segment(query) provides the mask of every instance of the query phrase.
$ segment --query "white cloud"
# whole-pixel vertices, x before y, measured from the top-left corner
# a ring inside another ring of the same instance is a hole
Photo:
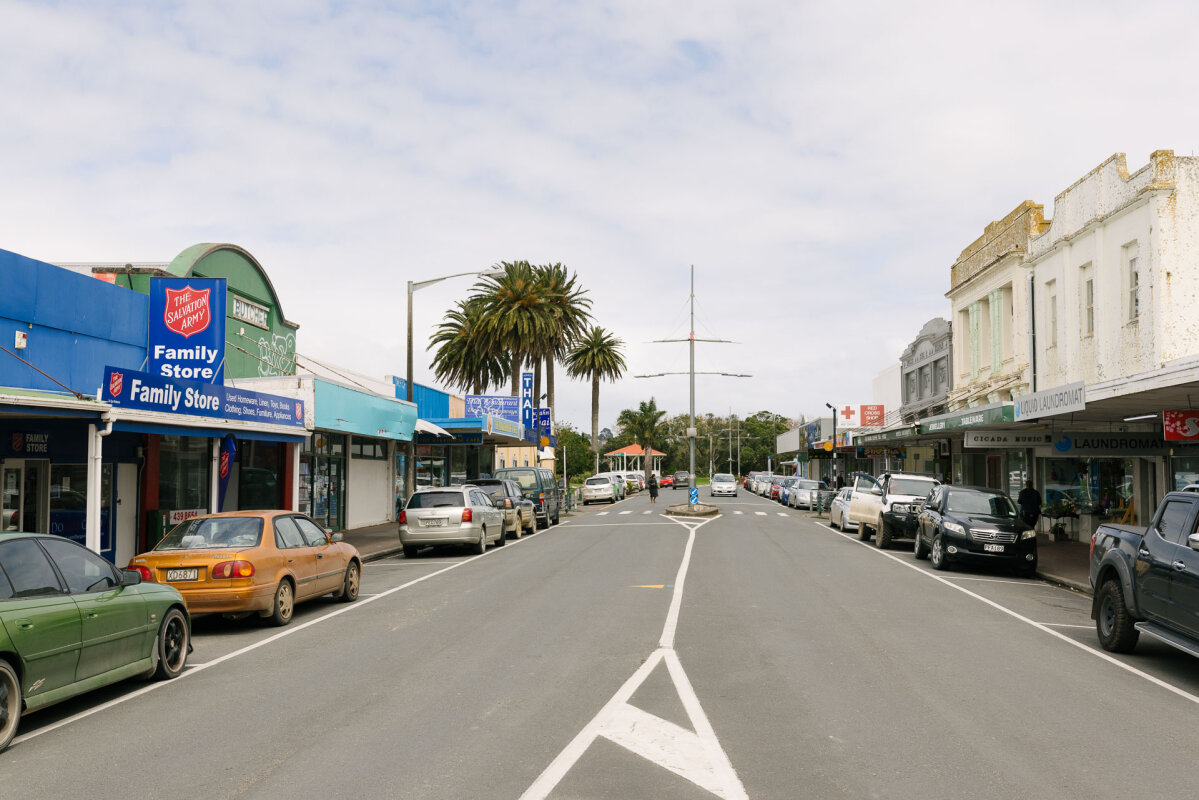
[[[0,11],[0,95],[6,99],[0,134],[0,247],[47,260],[166,260],[197,241],[233,241],[249,249],[268,269],[290,318],[301,324],[299,350],[372,374],[403,371],[405,283],[513,259],[565,262],[591,290],[598,320],[629,342],[630,373],[685,370],[686,346],[644,343],[685,333],[688,264],[696,264],[702,336],[736,339],[742,344],[699,346],[698,368],[753,373],[752,380],[698,379],[700,411],[818,413],[825,403],[868,399],[871,382],[933,316],[946,316],[949,266],[985,225],[1027,198],[1052,206],[1052,197],[1116,150],[1138,167],[1158,147],[1192,153],[1199,112],[1191,102],[1199,70],[1188,38],[1198,15],[1190,4],[885,2],[688,4],[524,2],[502,7],[486,3],[366,4],[289,3],[285,12],[236,1],[154,5],[9,2]],[[602,392],[604,424],[651,393],[672,413],[687,410],[686,377],[623,381]],[[419,292],[415,319],[421,343],[470,281],[460,278]],[[560,379],[560,416],[588,426],[590,387]]]

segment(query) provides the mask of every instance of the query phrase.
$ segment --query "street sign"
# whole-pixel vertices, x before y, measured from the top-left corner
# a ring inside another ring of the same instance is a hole
[[[698,504],[699,496],[698,488],[691,488],[689,491],[689,504]]]

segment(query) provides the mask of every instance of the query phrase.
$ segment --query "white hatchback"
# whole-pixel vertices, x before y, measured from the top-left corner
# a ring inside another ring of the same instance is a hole
[[[710,483],[710,496],[714,497],[719,495],[724,496],[738,496],[738,485],[734,476],[726,473],[719,473],[712,476]]]
[[[582,489],[582,501],[584,505],[594,502],[605,502],[612,503],[616,502],[616,491],[614,483],[607,477],[599,476],[587,479]]]

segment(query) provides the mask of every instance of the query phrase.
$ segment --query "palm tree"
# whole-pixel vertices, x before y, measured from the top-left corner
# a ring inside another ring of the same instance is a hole
[[[476,297],[460,302],[451,310],[431,338],[431,342],[438,346],[432,364],[438,380],[473,394],[481,394],[493,385],[502,384],[508,373],[509,363],[507,353],[493,346],[493,341],[482,330],[483,305]]]
[[[637,410],[626,409],[621,412],[617,421],[623,431],[631,435],[643,450],[644,481],[648,484],[651,470],[651,455],[654,444],[665,435],[667,426],[662,421],[667,412],[657,408],[655,399],[651,398],[648,402],[641,401]]]
[[[552,412],[555,406],[555,361],[565,358],[571,345],[584,334],[592,320],[590,313],[591,300],[585,296],[586,291],[577,286],[577,276],[560,263],[537,267],[551,314],[551,334],[539,349],[539,356],[545,361],[545,373],[547,406]]]
[[[475,286],[476,294],[470,299],[479,301],[481,310],[481,331],[493,345],[509,353],[512,395],[520,396],[520,368],[550,333],[552,317],[544,288],[538,279],[538,273],[527,261],[501,262],[496,268],[503,270],[498,274],[484,276]]]
[[[579,340],[566,356],[565,363],[568,375],[576,379],[590,379],[592,383],[592,411],[591,444],[593,451],[598,452],[599,408],[599,387],[601,379],[612,381],[619,380],[627,367],[622,353],[623,341],[598,326],[592,326]]]

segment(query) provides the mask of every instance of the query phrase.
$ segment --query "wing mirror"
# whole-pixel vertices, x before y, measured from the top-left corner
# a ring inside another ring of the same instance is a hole
[[[339,542],[343,541],[344,537],[341,533],[331,533],[331,542]]]
[[[884,493],[882,487],[875,485],[877,486],[872,486],[869,490],[870,494],[878,496],[882,496]]]
[[[1191,533],[1187,539],[1188,545],[1192,550],[1199,551],[1199,533]]]
[[[138,570],[124,569],[121,572],[121,587],[139,585],[142,581],[142,575]]]

